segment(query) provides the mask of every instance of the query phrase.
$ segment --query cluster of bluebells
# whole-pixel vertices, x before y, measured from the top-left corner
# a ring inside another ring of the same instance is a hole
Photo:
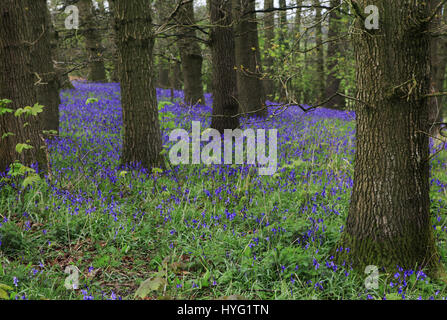
[[[48,141],[52,167],[52,179],[45,177],[50,194],[44,210],[68,215],[73,219],[84,216],[100,215],[107,218],[108,224],[104,228],[113,235],[113,241],[136,232],[148,218],[156,221],[156,229],[165,231],[167,250],[174,251],[180,237],[187,232],[191,242],[190,247],[179,249],[210,259],[221,253],[228,259],[232,259],[231,254],[235,249],[231,244],[223,244],[220,252],[215,252],[200,243],[211,241],[222,233],[229,234],[250,251],[252,259],[249,264],[253,270],[267,261],[268,250],[279,244],[292,246],[310,258],[305,266],[293,261],[280,262],[279,276],[289,278],[292,289],[301,282],[319,292],[325,291],[327,272],[340,273],[345,279],[351,276],[350,265],[334,264],[334,257],[317,252],[328,240],[343,231],[342,221],[347,209],[339,204],[347,201],[353,184],[352,164],[355,142],[355,129],[352,121],[356,113],[319,108],[306,113],[297,107],[284,108],[268,101],[270,115],[276,115],[267,121],[255,118],[241,118],[241,128],[265,129],[278,128],[278,178],[251,175],[251,165],[170,166],[160,175],[154,175],[151,171],[136,164],[121,166],[119,162],[121,146],[122,120],[119,84],[99,84],[77,83],[74,90],[64,91],[61,96],[61,136]],[[205,104],[188,107],[183,104],[183,93],[175,90],[172,98],[170,90],[156,89],[159,100],[172,100],[171,104],[165,104],[159,112],[173,112],[175,128],[190,128],[192,121],[200,121],[202,129],[210,126],[212,112],[212,96],[206,93]],[[388,287],[400,294],[405,293],[410,273],[400,271]],[[432,177],[432,188],[444,193],[447,183],[439,177]],[[441,213],[445,211],[445,203],[440,200],[433,204],[438,213],[438,223],[442,224]],[[33,230],[32,220],[28,211],[23,213],[25,231]],[[327,123],[343,123],[346,131],[328,130]],[[165,147],[170,147],[169,129],[162,129],[162,140]],[[80,291],[84,300],[93,299],[94,294],[86,287]],[[52,239],[48,227],[41,231],[51,247]],[[265,206],[265,201],[279,193],[281,198],[272,200],[272,206]],[[191,186],[188,181],[203,181],[201,189]],[[435,156],[431,166],[446,166]],[[81,188],[76,184],[79,177],[89,182]],[[327,227],[335,221],[340,222],[335,231]],[[85,103],[91,96],[99,98],[97,102]],[[102,298],[119,299],[114,292]],[[2,224],[9,223],[5,217],[0,224],[0,249]],[[243,189],[244,181],[250,180],[249,188]],[[338,248],[337,252],[344,250],[349,255],[349,248]],[[297,205],[290,209],[290,199]],[[335,159],[340,159],[340,163],[332,163]],[[156,199],[147,203],[150,196]],[[199,287],[194,281],[193,288]],[[299,220],[299,228],[294,225]],[[176,288],[183,289],[179,283]],[[218,278],[213,283],[219,284]]]

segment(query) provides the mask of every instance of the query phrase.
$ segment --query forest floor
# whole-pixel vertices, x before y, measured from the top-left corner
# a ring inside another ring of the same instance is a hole
[[[320,109],[305,114],[297,108],[289,108],[268,121],[244,118],[242,128],[278,128],[278,172],[272,176],[261,176],[250,165],[181,165],[153,171],[119,166],[122,126],[118,84],[90,84],[76,83],[76,89],[62,92],[60,136],[49,141],[52,173],[43,180],[25,188],[21,186],[21,178],[0,177],[0,288],[12,299],[197,299],[218,299],[236,295],[251,299],[446,299],[447,290],[444,284],[429,278],[421,270],[403,270],[398,267],[391,273],[379,273],[377,289],[365,289],[365,279],[369,274],[356,272],[347,264],[335,265],[330,254],[341,234],[347,213],[352,182],[355,134],[354,113]],[[169,91],[157,90],[163,128],[163,138],[166,149],[172,144],[167,137],[172,128],[191,129],[191,121],[201,121],[202,129],[210,126],[211,98],[207,94],[206,105],[187,108],[181,105],[182,93],[177,91],[172,104]],[[432,222],[437,243],[444,262],[446,257],[447,158],[444,150],[431,159],[431,201]],[[78,284],[75,290],[66,288],[71,281]]]

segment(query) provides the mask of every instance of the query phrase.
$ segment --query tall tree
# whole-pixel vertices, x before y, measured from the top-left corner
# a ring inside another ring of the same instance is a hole
[[[239,125],[239,120],[236,116],[238,112],[238,104],[236,99],[237,93],[237,81],[235,68],[235,45],[234,32],[232,28],[231,3],[229,0],[213,0],[209,2],[210,20],[212,27],[210,40],[212,53],[213,105],[213,115],[211,127],[218,130],[223,133],[225,129],[236,129]]]
[[[32,1],[25,6],[22,2],[14,0],[2,0],[0,6],[0,98],[13,101],[6,106],[14,111],[27,106],[33,106],[37,101],[37,96],[34,84],[34,76],[29,69],[31,62],[31,48],[39,35],[33,34],[34,29],[28,30],[26,21],[33,21],[29,14],[38,12],[36,7],[37,1]],[[27,165],[38,163],[41,169],[46,169],[46,157],[42,148],[43,142],[41,138],[40,116],[31,116],[27,118],[23,116],[15,117],[13,113],[0,114],[0,172],[5,171],[15,160],[19,160],[22,164]],[[15,150],[18,143],[25,143],[33,147],[19,153]]]
[[[316,56],[316,79],[317,95],[317,99],[320,101],[324,100],[325,84],[324,56],[323,37],[323,32],[322,27],[323,29],[322,18],[322,12],[320,0],[314,0],[315,12],[315,36],[316,42],[315,40]]]
[[[103,56],[104,49],[102,43],[102,38],[98,26],[97,18],[94,12],[94,8],[91,0],[79,0],[78,4],[79,6],[80,16],[85,38],[85,45],[87,53],[89,70],[88,77],[89,80],[95,82],[103,82],[107,81]]]
[[[445,54],[447,51],[447,39],[444,37],[440,37],[438,45],[438,51],[437,49],[438,57],[438,66],[436,74],[436,87],[438,91],[445,91],[445,83],[447,63],[447,55]],[[438,99],[439,111],[438,120],[443,121],[443,117],[445,113],[445,96],[439,96]],[[444,5],[442,12],[442,16],[441,20],[443,25],[447,25],[447,5]]]
[[[339,9],[333,9],[329,14],[328,40],[329,40],[327,51],[326,63],[327,65],[327,73],[325,93],[325,98],[329,98],[338,92],[340,87],[341,79],[337,77],[338,71],[337,67],[340,53],[340,42],[336,40],[340,32],[340,12],[341,0],[330,0],[330,7]],[[340,109],[345,109],[345,101],[343,97],[339,95],[337,95],[325,106]]]
[[[286,8],[287,8],[286,0],[279,0],[279,8],[281,9],[279,12],[279,39],[280,43],[283,43],[287,37],[288,33],[288,25],[287,12]]]
[[[434,240],[430,218],[429,175],[428,101],[427,96],[430,92],[430,39],[428,22],[432,12],[425,0],[408,1],[404,0],[374,1],[380,12],[380,29],[367,31],[362,17],[357,20],[353,41],[356,63],[358,99],[356,107],[356,148],[354,170],[354,182],[348,215],[341,243],[343,248],[349,248],[350,252],[345,255],[346,251],[339,255],[353,262],[355,266],[375,265],[393,271],[397,265],[406,269],[426,266],[436,274],[438,270],[438,256]],[[358,0],[357,15],[362,16],[366,6],[371,2],[367,0]]]
[[[121,63],[119,69],[120,75],[124,133],[121,163],[140,163],[147,168],[164,166],[161,154],[162,144],[154,79],[153,53],[155,38],[152,22],[151,0],[115,0],[115,15],[117,30],[117,42]]]
[[[268,73],[273,71],[274,61],[273,57],[270,55],[269,51],[271,50],[274,43],[275,33],[275,27],[274,12],[264,12],[264,34],[265,38],[264,53],[265,58],[263,63],[266,69],[265,71]],[[267,74],[267,79],[264,80],[264,85],[266,96],[270,100],[274,99],[275,95],[275,85],[274,81],[271,76],[272,75]],[[274,0],[264,0],[264,10],[272,10],[274,7]]]
[[[31,71],[35,78],[35,86],[37,94],[37,102],[44,106],[42,126],[45,130],[50,130],[59,131],[59,106],[60,102],[58,78],[53,63],[53,52],[50,14],[48,9],[46,0],[27,0],[27,6],[35,8],[29,14],[28,28],[36,38],[31,47],[32,67]]]
[[[202,66],[203,60],[200,47],[196,39],[196,34],[194,12],[194,2],[192,1],[184,4],[180,7],[178,20],[180,24],[179,29],[179,33],[182,35],[178,42],[180,53],[183,76],[185,99],[185,103],[190,104],[194,104],[198,102],[204,103],[202,76]]]
[[[112,70],[110,74],[110,81],[115,82],[119,82],[119,70],[118,72],[119,65],[118,54],[116,46],[116,28],[114,16],[114,12],[115,10],[114,5],[114,1],[109,1],[108,4],[109,4],[108,9],[108,22],[111,41],[113,43],[111,52],[113,61],[112,64],[113,69]]]
[[[55,62],[54,67],[57,75],[58,81],[58,85],[59,89],[74,89],[74,87],[70,81],[68,76],[69,72],[68,68],[66,64],[62,62],[64,55],[62,51],[63,44],[63,40],[60,36],[57,30],[61,28],[60,24],[61,20],[56,18],[62,16],[62,11],[58,7],[59,3],[55,0],[50,0],[50,7],[50,35],[52,51],[54,55],[53,58]]]
[[[285,0],[279,0],[279,7],[280,9],[278,13],[279,17],[278,22],[279,20],[278,27],[278,40],[279,38],[278,44],[283,48],[278,58],[281,64],[288,65],[289,63],[287,56],[287,51],[289,50],[288,33],[287,5]],[[279,90],[277,90],[279,94],[279,100],[284,103],[287,99],[287,92],[286,90],[288,86],[288,79],[283,79],[278,83],[279,87]]]
[[[155,46],[157,74],[157,87],[167,89],[171,87],[170,76],[170,49],[171,45],[166,35],[170,32],[164,31],[163,33],[159,34],[156,40]],[[158,25],[162,25],[171,13],[175,4],[174,1],[158,0],[153,1],[155,10],[154,23]]]
[[[302,8],[301,8],[303,0],[296,0],[296,6],[297,8],[295,14],[294,29],[294,38],[295,36],[293,47],[294,52],[293,55],[293,64],[296,66],[299,65],[300,55],[301,55],[300,51],[301,45],[301,24]],[[295,76],[296,79],[294,89],[294,95],[298,102],[301,102],[301,97],[302,67],[298,66],[297,68],[297,72]]]
[[[267,110],[265,104],[266,99],[264,88],[262,81],[262,71],[259,47],[258,31],[258,27],[255,10],[255,0],[233,0],[232,5],[233,5],[235,37],[235,43],[236,65],[238,70],[237,75],[238,97],[242,112],[251,112],[255,115],[262,117],[267,117]]]
[[[431,78],[431,90],[434,92],[443,91],[446,68],[446,63],[447,59],[445,56],[445,50],[447,46],[447,40],[443,37],[436,36],[431,38],[431,57],[432,61]],[[430,107],[429,120],[433,125],[431,126],[430,130],[432,134],[436,134],[440,126],[434,125],[435,122],[442,122],[442,112],[443,96],[438,97],[434,97],[430,99]],[[439,10],[432,21],[432,28],[435,32],[439,32],[443,18],[446,14]],[[442,0],[432,0],[430,3],[432,9],[440,4]]]

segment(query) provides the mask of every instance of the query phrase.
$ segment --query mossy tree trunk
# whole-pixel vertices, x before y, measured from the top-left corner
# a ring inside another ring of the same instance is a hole
[[[429,174],[428,101],[425,97],[430,91],[430,37],[427,31],[429,24],[422,21],[431,14],[426,1],[381,0],[375,2],[380,11],[380,26],[378,30],[365,30],[363,21],[359,18],[355,27],[360,31],[353,34],[357,76],[358,102],[356,106],[356,147],[354,171],[354,182],[349,211],[341,243],[342,248],[349,248],[350,252],[338,253],[338,260],[350,260],[358,269],[370,264],[395,270],[396,265],[413,269],[416,265],[427,266],[433,271],[437,271],[438,259],[430,219]],[[367,0],[358,0],[360,12],[371,3]]]
[[[232,28],[231,7],[231,2],[224,0],[210,1],[210,20],[212,25],[211,36],[212,65],[213,93],[213,115],[211,127],[218,130],[223,133],[225,129],[236,129],[239,125],[239,120],[236,116],[238,112],[237,93],[237,81],[235,68],[235,45],[234,32]]]
[[[237,72],[237,76],[238,98],[241,110],[260,117],[266,117],[268,113],[265,104],[266,98],[263,84],[261,79],[263,76],[259,49],[258,28],[255,10],[255,0],[232,0],[235,35],[235,48]]]
[[[150,168],[163,166],[163,159],[160,153],[162,149],[162,144],[154,79],[153,53],[154,45],[154,34],[152,23],[151,0],[115,0],[115,15],[117,30],[117,41],[120,57],[121,98],[123,114],[123,128],[124,132],[121,159],[122,164],[141,163],[143,167]]]
[[[5,106],[13,111],[28,106],[32,106],[37,102],[37,98],[33,75],[29,69],[31,65],[31,45],[36,39],[24,21],[32,21],[30,15],[33,8],[15,0],[1,0],[0,5],[0,99],[8,99],[13,102]],[[16,159],[26,166],[37,162],[41,171],[46,169],[46,158],[42,147],[44,143],[41,138],[41,116],[31,116],[27,118],[23,115],[15,118],[14,112],[0,115],[0,172],[5,172]],[[33,147],[31,149],[25,150],[21,153],[16,152],[16,145],[20,143],[25,143]],[[24,126],[27,121],[28,125]]]

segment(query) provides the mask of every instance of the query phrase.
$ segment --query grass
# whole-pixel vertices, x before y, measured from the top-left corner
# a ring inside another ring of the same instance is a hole
[[[290,110],[270,122],[245,124],[254,128],[277,128],[279,139],[278,149],[279,167],[275,176],[259,176],[251,166],[219,165],[181,165],[162,172],[118,166],[119,152],[121,145],[121,119],[118,89],[113,85],[79,85],[75,89],[62,93],[61,137],[49,142],[52,162],[52,177],[25,188],[13,180],[0,182],[0,283],[9,286],[6,290],[9,299],[134,299],[139,286],[148,279],[139,294],[146,299],[215,299],[236,295],[251,299],[442,299],[447,295],[444,283],[429,279],[422,271],[398,270],[391,274],[379,273],[377,289],[365,289],[367,274],[356,272],[347,265],[334,265],[329,252],[338,240],[346,218],[352,184],[354,141],[354,123],[351,115],[327,110],[306,115]],[[440,152],[432,161],[432,217],[436,238],[442,257],[446,258],[446,152]],[[177,102],[168,105],[163,91],[158,91],[160,108],[177,127],[190,128],[191,119],[201,120],[203,129],[209,121],[210,101],[185,115],[186,109],[179,104],[182,96],[178,93]],[[76,276],[65,272],[67,266],[78,271],[79,283],[77,290],[67,290],[65,283]],[[171,144],[166,140],[171,126],[164,127],[165,146]],[[96,102],[85,103],[88,98],[98,98]]]

